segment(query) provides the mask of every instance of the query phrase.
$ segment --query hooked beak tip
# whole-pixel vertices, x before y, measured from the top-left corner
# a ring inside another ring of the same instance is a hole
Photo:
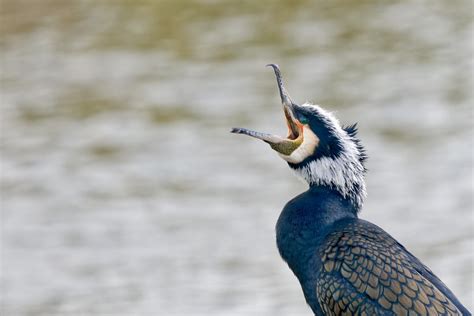
[[[276,78],[280,95],[282,104],[285,106],[291,106],[293,102],[290,97],[283,84],[281,72],[278,65],[276,64],[267,64],[266,66],[272,67],[274,71]]]

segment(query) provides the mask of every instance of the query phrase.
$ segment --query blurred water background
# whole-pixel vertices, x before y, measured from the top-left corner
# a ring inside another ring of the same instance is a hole
[[[385,228],[431,268],[469,308],[473,308],[473,214],[472,1],[409,1],[397,3],[369,1],[224,1],[202,0],[125,1],[1,0],[1,101],[2,315],[311,315],[295,277],[280,259],[274,241],[274,226],[283,204],[306,187],[294,177],[283,161],[264,143],[229,134],[230,126],[243,126],[280,134],[287,133],[272,72],[263,66],[271,61],[281,66],[290,93],[297,102],[312,101],[334,111],[343,123],[360,122],[360,135],[369,152],[368,198],[361,216]]]

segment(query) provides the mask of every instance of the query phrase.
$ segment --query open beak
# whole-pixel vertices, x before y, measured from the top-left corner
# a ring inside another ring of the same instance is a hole
[[[233,128],[230,133],[244,134],[265,141],[276,151],[283,155],[289,156],[297,148],[303,143],[303,125],[295,118],[294,111],[294,104],[283,85],[281,73],[277,64],[270,64],[266,66],[272,67],[275,73],[276,78],[283,107],[284,114],[287,122],[288,130],[288,136],[285,138],[275,135],[253,131],[245,128]]]

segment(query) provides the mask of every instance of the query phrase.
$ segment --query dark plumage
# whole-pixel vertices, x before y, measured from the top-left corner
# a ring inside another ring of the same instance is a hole
[[[358,138],[356,124],[343,128],[332,114],[317,106],[307,104],[297,105],[291,99],[282,84],[280,72],[276,65],[271,65],[275,70],[289,130],[287,138],[240,129],[234,131],[264,140],[284,158],[292,168],[308,182],[309,189],[288,202],[281,213],[276,226],[277,243],[280,253],[300,282],[307,302],[316,315],[471,315],[448,288],[422,263],[386,232],[377,226],[357,217],[366,194],[364,180],[366,153]]]
[[[409,310],[420,315],[435,315],[439,314],[456,315],[469,315],[468,311],[464,308],[451,291],[423,264],[387,233],[375,225],[357,218],[356,209],[350,203],[331,188],[311,187],[308,191],[291,200],[285,207],[277,223],[277,242],[281,254],[300,281],[307,301],[316,315],[338,315],[346,313],[366,315],[385,314],[408,315]]]

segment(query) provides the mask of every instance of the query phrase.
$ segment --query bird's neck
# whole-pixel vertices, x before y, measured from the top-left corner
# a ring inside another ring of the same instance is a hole
[[[339,189],[329,185],[310,184],[308,190],[303,193],[305,200],[313,204],[319,203],[318,211],[316,216],[323,216],[327,224],[331,224],[335,221],[343,217],[356,217],[360,209],[359,205],[353,201],[351,197],[343,195]]]
[[[365,168],[359,156],[355,155],[352,151],[348,150],[335,157],[321,157],[317,159],[309,158],[308,162],[297,165],[289,165],[293,170],[310,185],[311,190],[316,190],[330,188],[338,191],[344,198],[349,200],[356,210],[361,208],[366,196],[366,187],[364,177]]]
[[[311,186],[307,191],[299,195],[287,203],[279,217],[276,228],[278,248],[283,259],[288,262],[290,267],[300,280],[301,282],[308,277],[306,269],[323,239],[331,228],[332,224],[339,220],[347,218],[357,218],[357,210],[349,199],[343,197],[339,191],[327,186]],[[312,263],[313,267],[318,263]]]

